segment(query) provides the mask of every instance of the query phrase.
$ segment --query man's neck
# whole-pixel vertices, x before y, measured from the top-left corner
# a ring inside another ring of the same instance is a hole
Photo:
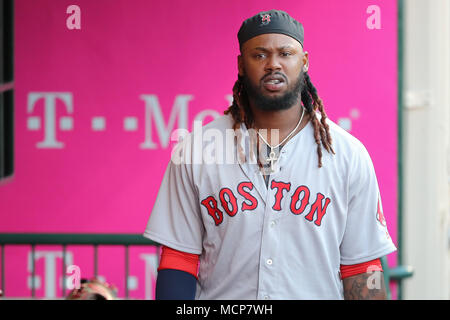
[[[261,130],[262,129],[266,129],[268,133],[263,135],[271,145],[277,144],[280,142],[291,133],[298,123],[303,111],[300,104],[297,104],[288,109],[277,111],[263,111],[251,106],[253,114],[255,129]],[[305,126],[309,120],[309,115],[306,110],[302,121],[296,131],[291,135],[293,136]],[[279,130],[279,142],[275,141],[271,142],[272,130]]]

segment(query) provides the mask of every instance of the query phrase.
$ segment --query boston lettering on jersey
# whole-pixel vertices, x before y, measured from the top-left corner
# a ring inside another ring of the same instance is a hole
[[[223,222],[224,217],[223,210],[229,216],[232,217],[236,215],[239,209],[241,212],[250,211],[256,209],[258,205],[258,201],[251,193],[254,185],[250,182],[242,182],[237,185],[236,192],[246,199],[241,203],[240,209],[238,203],[238,200],[234,192],[229,188],[222,188],[219,193],[219,201],[223,211],[219,207],[218,200],[213,196],[209,196],[202,200],[201,204],[205,207],[217,226]],[[290,198],[290,205],[288,209],[293,215],[301,215],[310,203],[310,191],[307,186],[301,185],[292,192]],[[327,208],[331,201],[330,198],[326,197],[321,193],[317,193],[315,200],[311,205],[309,211],[305,216],[305,219],[311,222],[314,220],[314,225],[321,226],[322,220],[326,213]],[[272,209],[276,211],[287,210],[281,206],[283,198],[288,196],[291,189],[291,183],[272,180],[270,187],[276,191],[273,201]]]

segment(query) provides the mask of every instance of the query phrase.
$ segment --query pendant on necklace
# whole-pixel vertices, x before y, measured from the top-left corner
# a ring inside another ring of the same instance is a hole
[[[269,158],[265,160],[271,162],[270,167],[271,165],[271,173],[274,173],[275,171],[274,166],[274,162],[275,162],[279,159],[276,156],[276,155],[272,147],[271,148],[271,152],[269,154]]]

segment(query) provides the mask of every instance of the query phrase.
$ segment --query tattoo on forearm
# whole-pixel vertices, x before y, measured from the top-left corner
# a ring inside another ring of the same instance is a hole
[[[365,273],[349,277],[343,280],[344,292],[344,298],[347,300],[382,300],[386,299],[386,290],[384,280],[383,273],[378,271],[373,273]]]

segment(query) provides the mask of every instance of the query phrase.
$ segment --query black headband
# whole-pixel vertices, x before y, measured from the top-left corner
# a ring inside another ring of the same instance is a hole
[[[286,12],[278,10],[267,11],[261,12],[250,18],[244,21],[239,30],[238,35],[239,46],[242,48],[243,43],[256,36],[269,33],[278,33],[287,35],[299,41],[303,48],[304,34],[303,25],[293,18]]]

